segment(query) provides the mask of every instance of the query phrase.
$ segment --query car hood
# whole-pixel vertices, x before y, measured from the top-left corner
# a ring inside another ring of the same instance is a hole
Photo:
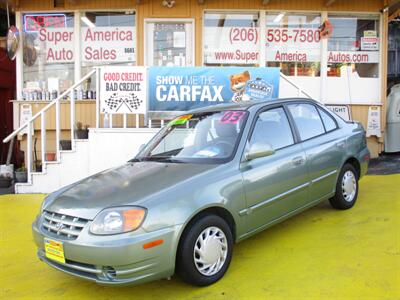
[[[45,210],[58,213],[92,220],[100,211],[108,207],[112,207],[124,205],[137,205],[157,194],[165,190],[181,183],[193,177],[216,167],[217,165],[178,163],[142,162],[134,162],[101,172],[69,186],[49,196],[44,206]]]

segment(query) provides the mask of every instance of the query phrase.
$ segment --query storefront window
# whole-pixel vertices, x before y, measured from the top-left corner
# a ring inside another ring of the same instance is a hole
[[[232,65],[237,66],[259,66],[259,13],[245,12],[231,12],[227,13],[221,12],[206,12],[204,16],[203,41],[204,66],[228,66]]]
[[[370,16],[359,16],[329,15],[329,20],[333,27],[333,33],[328,42],[328,76],[335,77],[341,77],[350,75],[358,77],[379,77],[379,18]]]
[[[145,59],[146,65],[153,66],[160,66],[177,67],[192,66],[194,61],[193,56],[193,22],[186,20],[173,19],[169,20],[147,20],[145,24],[147,33],[145,51],[147,55]]]
[[[100,65],[117,65],[121,64],[128,65],[136,65],[136,37],[135,16],[134,12],[82,12],[81,15],[81,50],[81,61],[84,69],[83,73],[87,73],[93,66]]]
[[[74,62],[75,56],[74,49],[73,36],[74,18],[72,13],[38,13],[34,14],[23,14],[23,29],[24,33],[23,42],[23,98],[29,100],[49,100],[54,99],[57,95],[70,87],[74,80]]]
[[[320,25],[320,16],[317,14],[296,14],[285,12],[280,13],[267,13],[266,18],[266,65],[272,67],[280,67],[283,74],[290,76],[320,76],[320,53],[321,49],[320,34],[318,29]]]

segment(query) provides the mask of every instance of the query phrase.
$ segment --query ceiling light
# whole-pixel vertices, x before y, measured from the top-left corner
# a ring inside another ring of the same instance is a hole
[[[84,17],[81,17],[81,19],[88,27],[92,28],[96,27],[95,26],[92,21],[90,21],[86,16],[82,16]]]
[[[273,22],[275,23],[279,23],[282,19],[284,17],[285,13],[281,13],[279,14],[274,18]]]

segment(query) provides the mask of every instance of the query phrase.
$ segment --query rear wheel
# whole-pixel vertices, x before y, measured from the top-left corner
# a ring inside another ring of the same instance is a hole
[[[334,208],[343,210],[353,207],[357,199],[358,193],[358,176],[357,172],[354,167],[350,164],[345,164],[342,169],[339,175],[336,187],[336,191],[335,196],[329,199],[330,203]]]
[[[205,215],[192,223],[182,236],[177,255],[177,271],[183,280],[191,284],[202,286],[209,285],[221,279],[229,266],[232,257],[233,239],[232,233],[228,224],[221,218],[215,215]]]

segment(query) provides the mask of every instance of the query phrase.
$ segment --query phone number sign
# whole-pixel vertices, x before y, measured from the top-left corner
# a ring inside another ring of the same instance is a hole
[[[321,47],[320,38],[320,31],[316,28],[267,28],[266,33],[266,61],[291,62],[316,62],[320,61],[320,51]]]

